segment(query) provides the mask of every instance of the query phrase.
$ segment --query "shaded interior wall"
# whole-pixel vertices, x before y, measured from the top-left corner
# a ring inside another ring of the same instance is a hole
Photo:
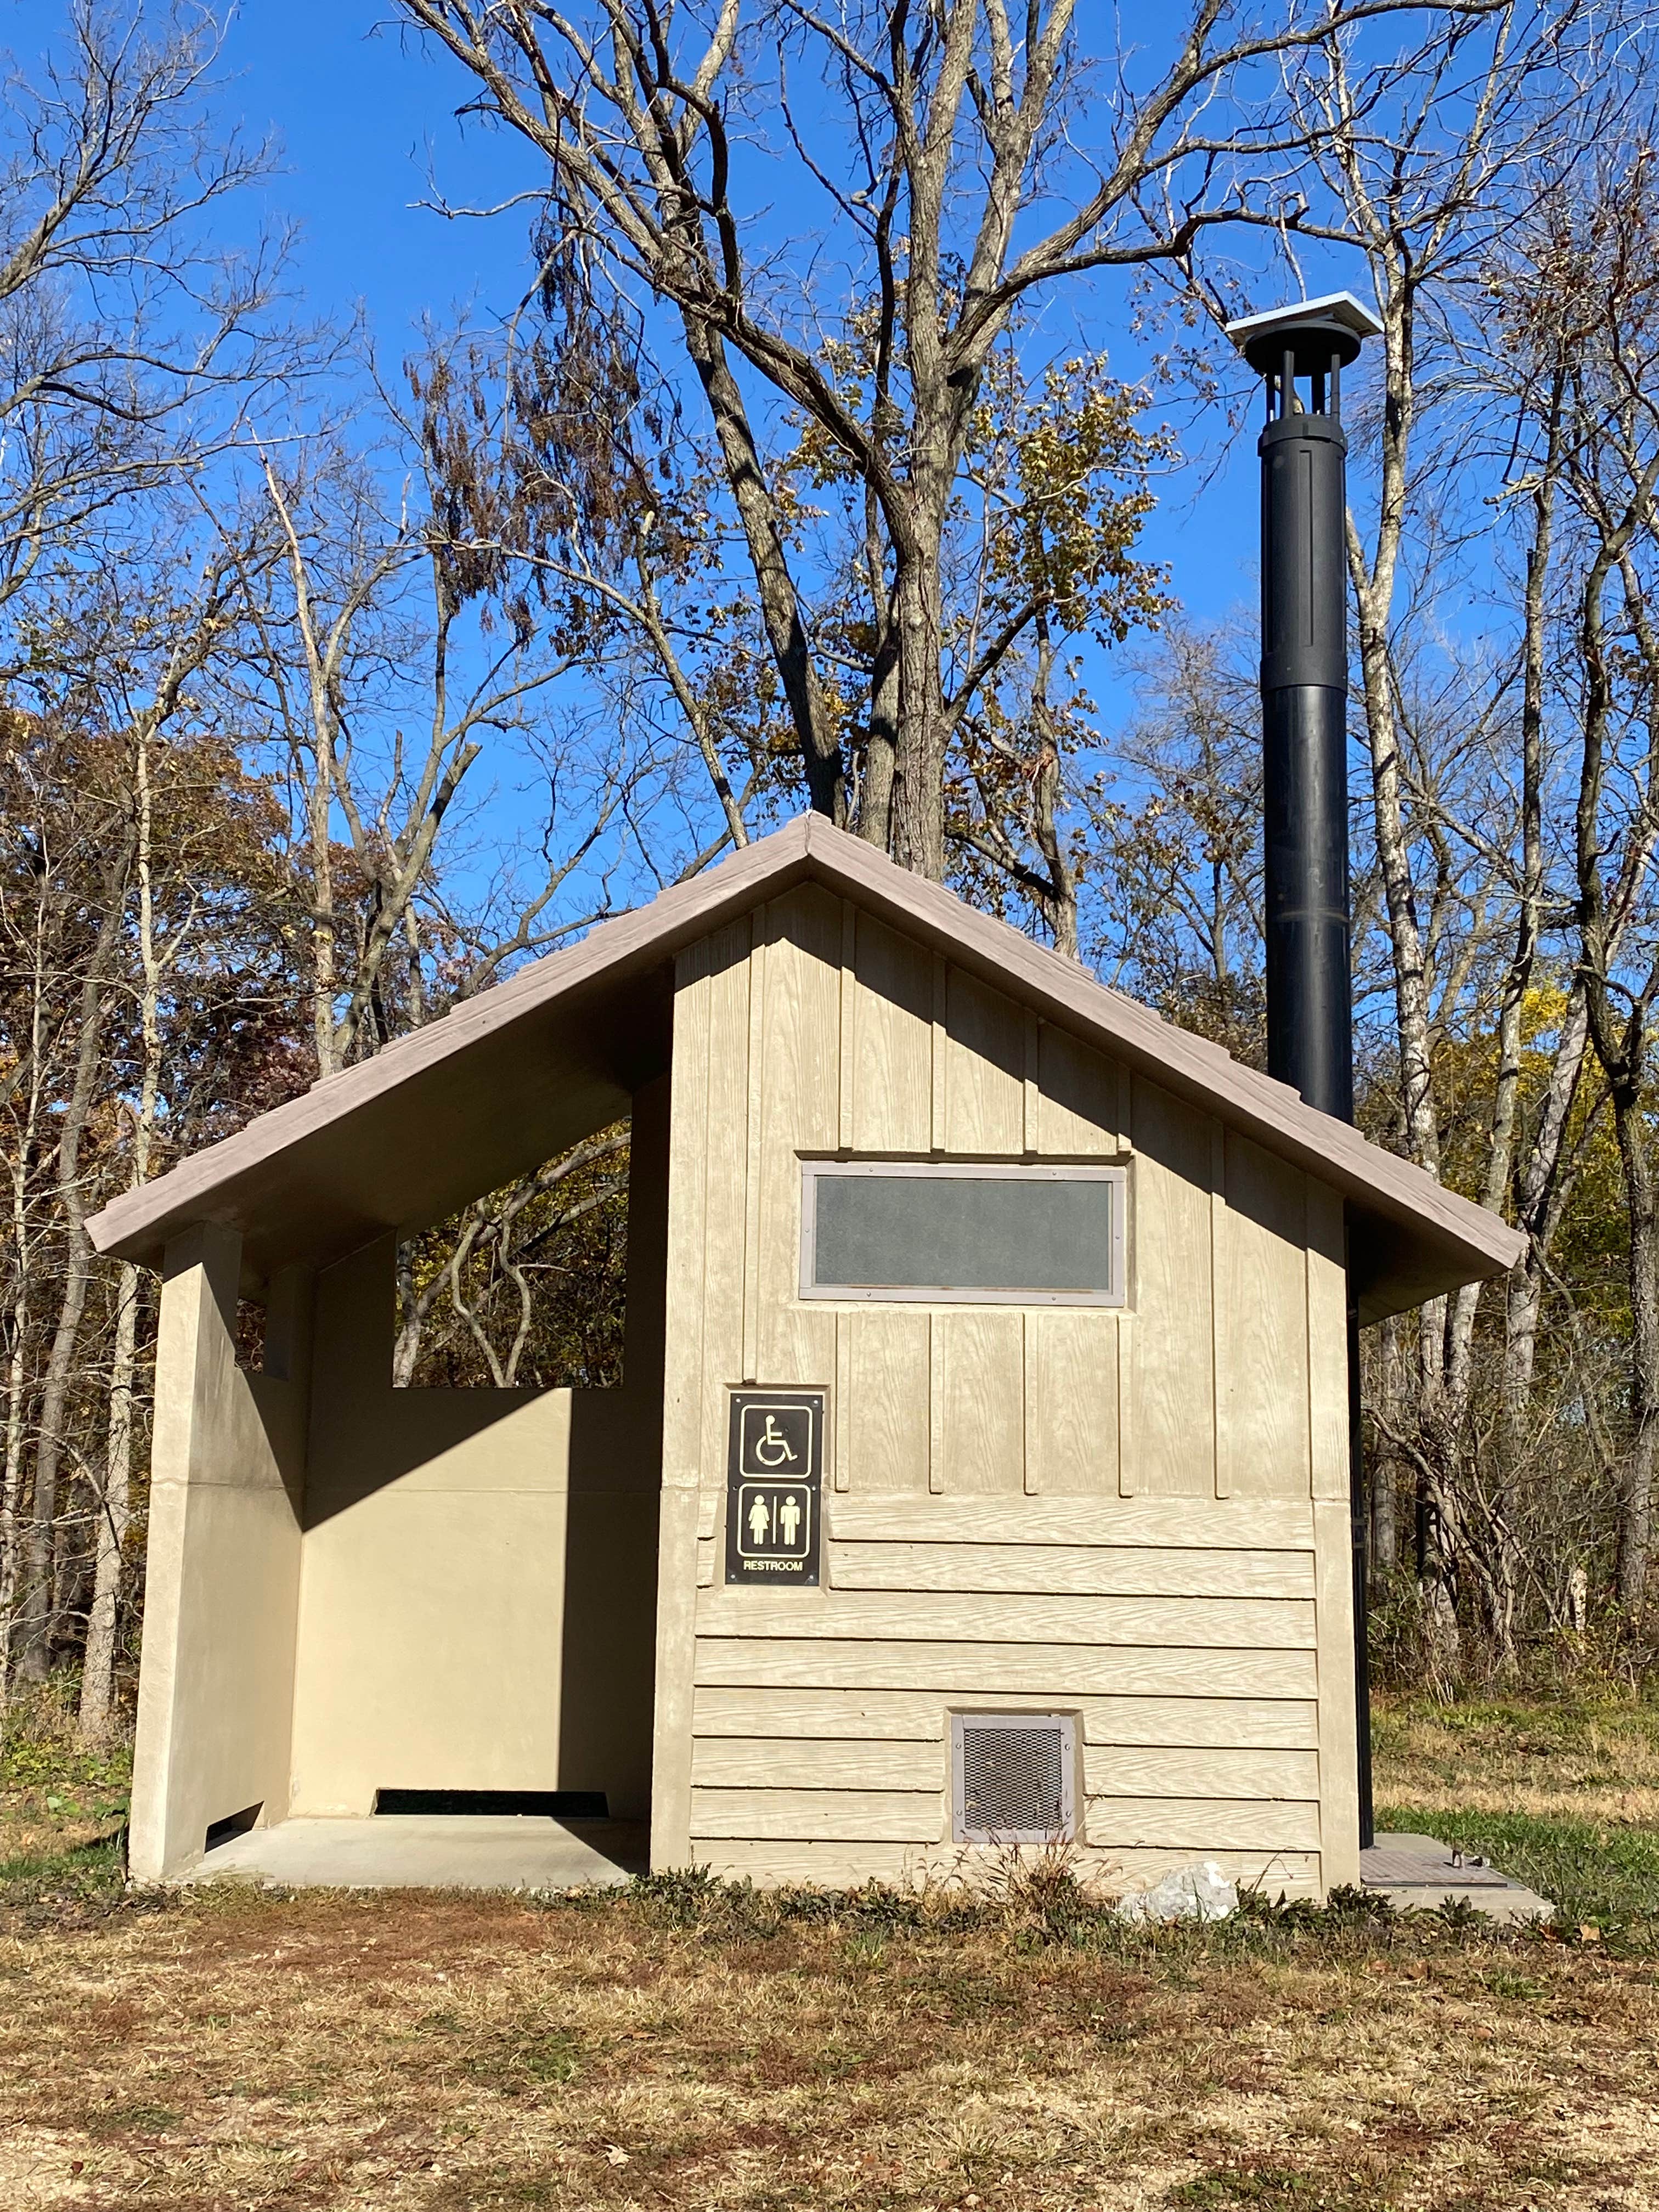
[[[744,915],[682,955],[678,970],[653,1859],[771,1880],[896,1878],[933,1855],[952,1863],[947,1780],[951,1711],[1047,1705],[1079,1717],[1086,1847],[1128,1882],[1212,1855],[1238,1875],[1305,1894],[1357,1875],[1346,1504],[1346,1346],[1340,1203],[1332,1193],[933,951],[815,885]],[[799,1296],[801,1155],[1123,1162],[1128,1173],[1128,1302],[1122,1310],[804,1301]],[[827,1390],[823,1583],[817,1590],[723,1586],[726,1392],[744,1382]]]
[[[378,1788],[604,1790],[615,1817],[642,1820],[648,1814],[661,1395],[667,1078],[635,1095],[629,1202],[629,1299],[623,1388],[611,1391],[393,1389],[394,1237],[380,1238],[319,1277],[294,1718],[291,1813],[368,1814]]]
[[[309,1276],[290,1270],[270,1287],[265,1374],[247,1374],[234,1364],[240,1241],[235,1232],[207,1224],[175,1239],[166,1253],[157,1352],[145,1613],[131,1826],[131,1868],[135,1879],[151,1881],[181,1870],[199,1856],[209,1826],[259,1804],[263,1820],[280,1819],[287,1808],[306,1420]]]

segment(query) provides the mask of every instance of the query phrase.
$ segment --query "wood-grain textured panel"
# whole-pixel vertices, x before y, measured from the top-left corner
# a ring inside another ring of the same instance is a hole
[[[941,1789],[927,1792],[693,1788],[690,1833],[694,1843],[706,1838],[837,1841],[939,1842],[945,1829]]]
[[[752,1789],[865,1790],[942,1792],[948,1785],[945,1740],[937,1732],[932,1742],[901,1739],[832,1740],[718,1737],[698,1739],[694,1753],[693,1780],[695,1786]]]
[[[662,1479],[665,1486],[696,1486],[699,1481],[705,1362],[703,1351],[704,1272],[688,1264],[690,1255],[702,1251],[705,1239],[710,1022],[710,948],[707,940],[688,949],[677,963],[673,1072],[671,1087],[667,1267],[665,1298],[665,1381]]]
[[[949,1494],[1017,1495],[1024,1492],[1024,1316],[1020,1313],[979,1308],[936,1311],[933,1319],[935,1375],[941,1401],[934,1413],[933,1427],[939,1442],[939,1462],[933,1470],[938,1486]]]
[[[846,1427],[849,1494],[845,1503],[863,1493],[927,1493],[930,1447],[930,1316],[924,1310],[860,1308],[842,1315],[841,1327],[848,1346],[848,1402],[841,1411]]]
[[[861,1499],[855,1496],[833,1502],[829,1533],[843,1541],[990,1542],[1086,1547],[1103,1546],[1313,1551],[1313,1512],[1310,1502],[1140,1499],[1080,1503],[1061,1500],[998,1501],[943,1498],[930,1500]]]
[[[947,1790],[949,1748],[941,1732],[931,1740],[886,1735],[867,1739],[813,1739],[810,1736],[699,1736],[692,1759],[692,1785],[710,1790]],[[1088,1796],[1189,1801],[1214,1798],[1237,1802],[1310,1802],[1318,1792],[1318,1752],[1285,1752],[1085,1745],[1083,1774]]]
[[[1087,1746],[1085,1741],[1085,1785],[1090,1796],[1176,1800],[1217,1799],[1312,1802],[1320,1790],[1316,1751],[1235,1747]]]
[[[977,1699],[994,1710],[1041,1710],[1054,1702],[1053,1693],[986,1689],[981,1686],[945,1693],[932,1690],[832,1690],[703,1686],[696,1692],[694,1726],[696,1736],[899,1740],[939,1744],[945,1736],[951,1709],[972,1710]],[[1066,1704],[1081,1717],[1085,1744],[1177,1751],[1206,1747],[1244,1750],[1314,1752],[1318,1747],[1317,1707],[1311,1699],[1217,1697],[1170,1698],[1126,1696],[1070,1697]]]
[[[998,1881],[1006,1879],[1006,1855],[990,1849],[977,1853],[955,1844],[928,1845],[876,1841],[858,1842],[763,1841],[718,1838],[698,1849],[698,1863],[718,1879],[798,1883],[829,1889],[852,1889],[873,1880],[897,1887]],[[1243,1887],[1258,1888],[1271,1899],[1311,1899],[1320,1895],[1320,1861],[1316,1853],[1216,1850],[1210,1853],[1224,1876]],[[1099,1881],[1108,1894],[1148,1890],[1165,1875],[1192,1865],[1191,1850],[1132,1849],[1096,1850],[1079,1847],[1079,1873]]]
[[[1310,1180],[1307,1187],[1306,1297],[1312,1494],[1317,1498],[1347,1500],[1350,1482],[1346,1249],[1342,1201],[1328,1187]]]
[[[699,1635],[950,1641],[975,1640],[1096,1645],[1139,1645],[1224,1650],[1311,1650],[1315,1642],[1315,1612],[1311,1601],[1242,1598],[1177,1598],[1060,1597],[930,1592],[831,1591],[822,1604],[808,1603],[801,1593],[720,1587],[703,1595],[698,1612]]]
[[[1040,1495],[1115,1495],[1119,1486],[1119,1446],[1117,1410],[1118,1316],[1093,1310],[1036,1310],[1025,1316],[1027,1386],[1035,1401],[1027,1407],[1027,1490]]]
[[[1024,1593],[1036,1595],[1240,1597],[1313,1599],[1314,1577],[1311,1553],[1008,1545],[923,1543],[845,1543],[831,1540],[829,1548],[830,1581],[836,1589]]]
[[[750,918],[751,935],[748,996],[749,1022],[746,1058],[747,1083],[743,1123],[744,1276],[739,1378],[748,1383],[758,1380],[761,1243],[760,1213],[764,1182],[761,1162],[764,1126],[765,1022],[768,1001],[766,971],[771,921],[768,908],[757,907]]]
[[[1211,1244],[1211,1127],[1209,1118],[1138,1077],[1134,1085],[1135,1160],[1130,1200],[1133,1216],[1133,1423],[1137,1493],[1210,1497],[1215,1483]]]
[[[853,1146],[860,1152],[925,1154],[932,1143],[933,954],[865,914],[857,921],[857,988],[854,998],[854,1033],[849,1048],[853,1066]]]
[[[764,970],[766,1004],[764,1064],[760,1091],[759,1318],[758,1336],[761,1380],[779,1384],[829,1385],[835,1378],[835,1315],[832,1308],[799,1302],[800,1151],[831,1151],[837,1141],[839,1108],[840,966],[842,931],[841,904],[820,889],[807,885],[775,902],[769,911],[769,933]]]
[[[1324,1500],[1316,1502],[1319,1696],[1323,1856],[1327,1880],[1333,1883],[1352,1883],[1358,1881],[1358,1761],[1350,1515],[1346,1501]]]
[[[963,1155],[1018,1155],[1024,1148],[1024,1030],[1023,1012],[1012,1000],[954,966],[948,976],[946,1030],[945,1042],[943,1149]]]
[[[1160,1847],[1212,1854],[1224,1850],[1267,1849],[1316,1852],[1319,1848],[1319,1805],[1260,1800],[1159,1799],[1129,1796],[1091,1796],[1087,1802],[1085,1832],[1090,1843],[1103,1848]]]
[[[1314,1699],[1291,1696],[1276,1698],[1221,1695],[1178,1698],[1114,1697],[1084,1705],[1085,1743],[1170,1748],[1215,1747],[1267,1750],[1316,1748],[1318,1741],[1318,1708]]]
[[[961,1704],[1016,1692],[1050,1699],[1091,1694],[1167,1698],[1213,1695],[1218,1668],[1215,1650],[1001,1643],[879,1641],[788,1637],[721,1637],[702,1634],[696,1642],[697,1686],[829,1690],[932,1689]],[[1316,1656],[1310,1650],[1238,1650],[1227,1653],[1224,1679],[1237,1698],[1310,1700],[1317,1695]]]
[[[1119,1077],[1115,1065],[1065,1030],[1046,1023],[1040,1024],[1037,1060],[1040,1097],[1035,1150],[1051,1158],[1114,1157],[1121,1148],[1117,1124]]]
[[[1225,1146],[1226,1205],[1223,1214],[1218,1302],[1218,1413],[1231,1495],[1297,1496],[1309,1493],[1309,1464],[1304,1176],[1249,1141],[1230,1133]]]
[[[723,1483],[726,1449],[725,1388],[743,1380],[743,1324],[748,1146],[750,922],[745,916],[712,939],[708,1004],[708,1039],[705,1228],[702,1249],[670,1249],[669,1279],[701,1288],[702,1311],[701,1480],[711,1487]]]
[[[661,1498],[659,1519],[651,1832],[668,1863],[680,1863],[688,1851],[696,1594],[704,1568],[698,1517],[705,1381],[703,1273],[685,1264],[685,1255],[702,1250],[705,1236],[712,948],[705,939],[684,951],[677,961],[673,1070],[671,1085]]]

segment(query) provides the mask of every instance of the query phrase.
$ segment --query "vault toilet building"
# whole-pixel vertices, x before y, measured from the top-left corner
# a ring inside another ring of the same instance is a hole
[[[837,1883],[946,1865],[1010,1835],[1062,1832],[1133,1887],[1201,1855],[1296,1894],[1316,1894],[1358,1872],[1344,1260],[1367,1322],[1512,1264],[1517,1234],[1344,1125],[817,818],[805,817],[273,1113],[108,1208],[92,1225],[97,1246],[162,1268],[147,1602],[131,1844],[138,1878],[186,1872],[221,1821],[369,1816],[383,1790],[602,1792],[613,1818],[649,1820],[652,1863]],[[634,1127],[625,1382],[615,1392],[393,1389],[391,1373],[395,1241],[631,1110]],[[266,1302],[264,1373],[234,1364],[238,1291]]]

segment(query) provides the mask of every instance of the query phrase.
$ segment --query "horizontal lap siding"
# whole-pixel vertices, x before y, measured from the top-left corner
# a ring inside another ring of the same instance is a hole
[[[763,1776],[767,1788],[817,1790],[892,1790],[939,1793],[947,1786],[946,1749],[936,1717],[932,1739],[848,1741],[724,1736],[697,1742],[693,1780],[709,1788],[753,1790]],[[1083,1757],[1085,1796],[1103,1798],[1310,1800],[1318,1796],[1318,1758],[1313,1750],[1265,1752],[1239,1748],[1093,1746],[1085,1741]]]
[[[1214,1695],[1219,1677],[1230,1692],[1242,1698],[1312,1699],[1318,1692],[1314,1651],[1228,1651],[1223,1656],[1212,1650],[1109,1649],[1030,1644],[869,1642],[848,1638],[753,1638],[702,1637],[698,1643],[696,1686],[768,1686],[853,1690],[902,1688],[933,1690],[952,1705],[971,1710],[975,1701],[1011,1692],[1029,1692],[1058,1701],[1102,1692],[1175,1697]]]
[[[1062,1545],[1080,1547],[1239,1547],[1312,1551],[1315,1539],[1310,1501],[1110,1498],[1071,1502],[1047,1499],[1026,1501],[1012,1512],[1006,1503],[963,1498],[913,1499],[848,1497],[834,1500],[830,1534],[841,1542],[917,1541],[937,1545],[981,1542]]]
[[[1312,1601],[1315,1592],[1312,1555],[1240,1550],[1090,1548],[1029,1544],[847,1544],[832,1541],[828,1547],[829,1580],[836,1589],[884,1591],[1022,1594],[1105,1597],[1243,1597]]]
[[[1214,1799],[1163,1800],[1091,1796],[1087,1802],[1085,1833],[1089,1842],[1104,1848],[1164,1847],[1206,1853],[1218,1849],[1284,1849],[1317,1852],[1321,1841],[1318,1803]]]
[[[844,1789],[799,1790],[769,1786],[760,1789],[693,1788],[693,1832],[700,1838],[895,1842],[933,1844],[941,1841],[942,1794],[939,1789],[921,1792]]]
[[[1275,1651],[1310,1651],[1316,1640],[1312,1599],[1057,1597],[946,1592],[836,1590],[815,1600],[801,1592],[779,1594],[717,1584],[702,1595],[698,1613],[699,1636],[789,1636],[895,1641],[977,1640],[1090,1645],[1139,1645]]]
[[[939,1844],[948,1840],[948,1819],[942,1790],[908,1791],[835,1787],[805,1789],[770,1786],[761,1788],[693,1788],[693,1832],[709,1839],[880,1841]],[[1204,1851],[1229,1849],[1318,1850],[1320,1838],[1317,1803],[1214,1800],[1167,1801],[1091,1797],[1086,1803],[1085,1840],[1101,1849],[1164,1848]]]
[[[940,1695],[933,1690],[870,1689],[860,1692],[775,1686],[704,1686],[695,1692],[694,1726],[701,1749],[726,1736],[769,1739],[780,1756],[791,1739],[872,1743],[893,1740],[938,1744],[942,1737]],[[1073,1698],[1070,1707],[1081,1717],[1085,1745],[1165,1750],[1173,1756],[1188,1748],[1224,1747],[1243,1756],[1271,1750],[1313,1754],[1318,1747],[1318,1708],[1312,1698],[1103,1695]],[[1043,1694],[1004,1688],[994,1693],[1008,1710],[1041,1710]],[[953,1695],[951,1702],[964,1706],[994,1694],[982,1685]]]
[[[716,1878],[807,1883],[826,1887],[847,1888],[873,1880],[906,1887],[997,1871],[996,1856],[955,1846],[884,1841],[842,1841],[717,1838],[699,1850],[698,1859]],[[1317,1852],[1218,1848],[1203,1855],[1217,1863],[1225,1877],[1272,1898],[1310,1899],[1320,1893],[1320,1859]],[[1084,1847],[1079,1854],[1082,1869],[1118,1888],[1139,1890],[1194,1863],[1192,1850]]]
[[[679,1161],[703,1145],[696,1202],[678,1217],[705,1242],[671,1260],[671,1332],[682,1328],[685,1401],[673,1433],[700,1440],[693,1480],[702,1501],[662,1572],[683,1623],[659,1648],[689,1741],[658,1813],[670,1864],[688,1848],[718,1872],[835,1882],[944,1870],[963,1855],[948,1841],[950,1711],[1062,1709],[1079,1718],[1081,1846],[1089,1863],[1133,1885],[1206,1855],[1240,1878],[1308,1894],[1320,1887],[1320,1632],[1328,1577],[1317,1571],[1310,1416],[1322,1411],[1298,1243],[1302,1181],[1222,1139],[1218,1127],[902,938],[809,886],[755,915],[744,969],[728,936],[682,973],[696,981],[685,1030],[696,1090]],[[842,1307],[799,1299],[799,1155],[837,1151],[872,1154],[1130,1161],[1127,1316],[1085,1310]],[[744,1382],[828,1387],[823,1589],[790,1593],[723,1585],[726,1392]]]

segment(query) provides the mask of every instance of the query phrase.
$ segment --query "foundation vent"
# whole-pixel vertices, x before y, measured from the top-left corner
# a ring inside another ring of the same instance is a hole
[[[969,1843],[1045,1843],[1073,1833],[1075,1817],[1075,1723],[1071,1716],[1048,1714],[953,1716],[953,1840]]]

